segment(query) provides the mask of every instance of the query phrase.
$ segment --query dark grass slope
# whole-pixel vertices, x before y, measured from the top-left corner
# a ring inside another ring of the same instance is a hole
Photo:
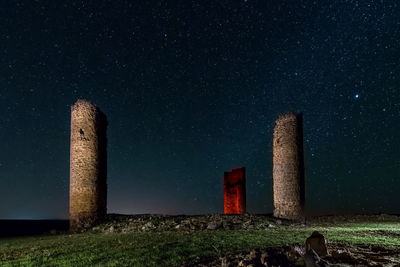
[[[69,220],[0,220],[0,237],[24,236],[39,235],[48,233],[53,232],[63,232],[68,231],[69,227]]]

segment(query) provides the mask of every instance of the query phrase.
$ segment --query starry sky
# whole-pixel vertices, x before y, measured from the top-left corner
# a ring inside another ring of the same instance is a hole
[[[69,147],[70,107],[80,97],[96,103],[108,117],[108,211],[112,213],[147,213],[182,214],[222,213],[223,209],[222,177],[224,171],[240,166],[246,166],[248,211],[254,213],[272,213],[272,133],[276,116],[287,111],[303,112],[306,177],[306,206],[309,214],[359,213],[400,213],[400,91],[400,5],[397,0],[365,1],[246,0],[192,1],[75,1],[5,1],[0,6],[0,218],[36,219],[53,218],[67,218],[69,190]]]

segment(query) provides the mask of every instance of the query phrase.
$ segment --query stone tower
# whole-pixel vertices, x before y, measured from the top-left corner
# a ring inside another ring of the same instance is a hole
[[[303,123],[302,114],[286,113],[279,116],[275,123],[273,138],[273,192],[274,216],[281,218],[295,220],[303,220],[305,217],[305,174],[304,165],[303,142]]]
[[[88,227],[106,215],[107,203],[107,133],[107,118],[96,105],[84,100],[78,100],[71,108],[71,125],[70,148],[70,201],[69,209],[70,229],[73,231]]]
[[[245,167],[240,167],[224,173],[224,214],[242,214],[246,212],[246,192],[245,171]]]

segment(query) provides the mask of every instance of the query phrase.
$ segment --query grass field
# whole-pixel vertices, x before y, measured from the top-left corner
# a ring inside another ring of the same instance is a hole
[[[375,245],[393,249],[400,249],[400,221],[398,217],[392,216],[384,220],[368,221],[359,220],[334,222],[330,220],[319,220],[298,226],[277,224],[267,229],[233,230],[172,231],[154,231],[121,233],[117,232],[112,233],[97,231],[92,231],[76,234],[47,235],[31,237],[0,238],[0,266],[177,266],[206,257],[216,256],[237,251],[246,251],[256,248],[260,248],[290,244],[303,244],[305,240],[312,232],[316,230],[324,234],[329,243]]]

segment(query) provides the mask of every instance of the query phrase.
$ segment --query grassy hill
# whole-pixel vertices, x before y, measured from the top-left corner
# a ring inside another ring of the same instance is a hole
[[[326,238],[329,244],[339,244],[347,246],[356,245],[369,245],[387,248],[396,251],[400,251],[400,217],[386,215],[374,216],[322,217],[309,219],[306,224],[294,224],[267,216],[255,215],[232,216],[220,215],[194,216],[166,216],[148,215],[128,216],[110,215],[107,221],[84,232],[75,234],[63,233],[24,237],[10,237],[0,239],[0,266],[180,266],[186,264],[195,263],[206,258],[218,258],[224,255],[260,248],[280,246],[288,244],[304,244],[306,238],[315,230],[321,232]]]

